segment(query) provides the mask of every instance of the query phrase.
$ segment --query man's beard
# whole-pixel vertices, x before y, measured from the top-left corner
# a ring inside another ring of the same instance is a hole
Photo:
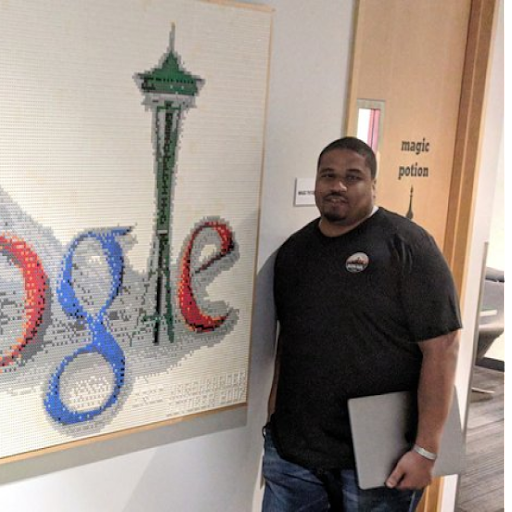
[[[322,217],[323,217],[328,221],[332,223],[342,223],[347,219],[347,215],[342,215],[332,212],[323,212]]]

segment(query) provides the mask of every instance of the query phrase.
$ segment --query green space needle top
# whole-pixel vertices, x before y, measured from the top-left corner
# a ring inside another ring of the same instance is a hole
[[[161,95],[179,95],[194,96],[198,93],[202,80],[192,75],[181,68],[179,60],[172,47],[165,57],[160,67],[156,68],[150,72],[142,73],[138,75],[141,81],[140,86],[143,92]]]

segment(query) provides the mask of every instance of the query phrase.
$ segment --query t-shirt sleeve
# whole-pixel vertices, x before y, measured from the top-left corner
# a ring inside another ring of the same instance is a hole
[[[405,247],[401,288],[401,293],[403,304],[412,338],[416,342],[431,339],[457,330],[461,328],[459,301],[451,272],[445,259],[432,237],[427,233],[422,231],[419,237]]]
[[[287,287],[285,273],[286,266],[283,260],[286,258],[286,248],[281,247],[277,253],[274,264],[273,291],[276,314],[278,321],[282,321],[283,311],[284,313],[282,304],[284,299],[283,295],[286,291]]]

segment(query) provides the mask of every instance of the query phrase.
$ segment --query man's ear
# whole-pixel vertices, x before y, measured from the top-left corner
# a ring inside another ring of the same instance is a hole
[[[375,178],[372,183],[372,194],[374,201],[376,198],[376,191],[377,181]]]

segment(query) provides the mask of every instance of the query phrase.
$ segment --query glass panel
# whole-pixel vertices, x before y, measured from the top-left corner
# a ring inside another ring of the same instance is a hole
[[[357,106],[358,110],[357,119],[357,137],[365,142],[377,153],[382,134],[382,126],[384,106],[384,101],[378,100],[357,99]]]

